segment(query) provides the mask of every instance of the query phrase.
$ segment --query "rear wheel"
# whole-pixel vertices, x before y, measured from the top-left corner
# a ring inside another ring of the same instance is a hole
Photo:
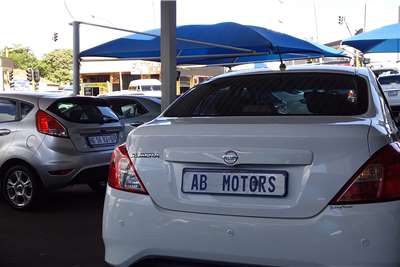
[[[39,200],[41,188],[41,185],[37,176],[31,169],[23,165],[16,165],[9,168],[5,173],[4,179],[2,181],[1,191],[4,198],[13,208],[20,210],[27,210],[32,208],[36,205]]]

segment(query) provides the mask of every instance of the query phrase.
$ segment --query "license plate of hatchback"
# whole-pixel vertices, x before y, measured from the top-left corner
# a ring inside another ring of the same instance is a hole
[[[398,95],[398,91],[388,91],[388,96],[390,97],[394,97]]]
[[[118,138],[117,133],[111,133],[113,134],[100,135],[88,136],[87,138],[89,145],[93,147],[98,146],[115,145],[117,142]]]
[[[184,193],[220,194],[231,195],[252,195],[278,197],[284,197],[287,193],[287,187],[288,173],[285,171],[248,171],[205,169],[184,169],[183,173],[182,188],[181,188]]]

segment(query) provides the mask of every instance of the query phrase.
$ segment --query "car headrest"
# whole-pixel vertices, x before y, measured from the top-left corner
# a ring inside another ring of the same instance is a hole
[[[352,112],[356,106],[356,104],[348,100],[347,95],[333,93],[323,92],[310,92],[303,94],[306,101],[307,107],[310,112],[315,114],[328,115],[335,115],[348,114]]]

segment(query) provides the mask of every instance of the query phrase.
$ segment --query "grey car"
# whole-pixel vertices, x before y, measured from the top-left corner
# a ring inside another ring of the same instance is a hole
[[[90,97],[67,97],[57,94],[52,95],[37,93],[13,93],[7,94],[1,93],[0,98],[0,174],[2,195],[11,206],[17,209],[29,209],[37,203],[41,195],[42,190],[59,188],[76,183],[87,183],[94,189],[99,189],[99,184],[107,178],[108,167],[112,152],[115,146],[123,142],[124,136],[124,128],[118,117],[102,99]]]
[[[117,96],[101,96],[118,116],[125,127],[125,132],[124,136],[126,137],[130,131],[144,123],[152,120],[158,116],[161,112],[161,102],[160,98],[154,97],[145,96],[123,95]]]

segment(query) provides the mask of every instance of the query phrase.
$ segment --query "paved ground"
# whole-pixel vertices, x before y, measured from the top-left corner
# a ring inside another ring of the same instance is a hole
[[[104,248],[101,238],[101,222],[103,206],[103,197],[93,193],[86,185],[71,187],[49,194],[42,208],[33,212],[18,212],[8,207],[4,201],[0,201],[0,267],[21,267],[25,266],[36,267],[102,267],[106,266],[103,261],[104,255]]]
[[[104,197],[91,191],[86,185],[78,185],[50,193],[46,198],[41,208],[31,212],[18,212],[9,207],[4,201],[0,199],[0,267],[106,267],[104,260],[104,248],[101,237],[101,227],[103,204]],[[149,262],[136,267],[215,267],[215,265],[191,264],[175,264],[171,263],[160,265],[153,262]]]

